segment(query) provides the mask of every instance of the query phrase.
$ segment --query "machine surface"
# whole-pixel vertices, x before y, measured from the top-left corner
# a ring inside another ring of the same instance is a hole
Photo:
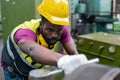
[[[99,58],[100,62],[98,63],[103,64],[105,64],[106,65],[120,67],[120,37],[119,35],[115,35],[102,32],[96,32],[98,33],[94,33],[83,35],[79,35],[77,38],[77,48],[79,52],[80,53],[84,53],[88,58],[89,59],[95,58]]]

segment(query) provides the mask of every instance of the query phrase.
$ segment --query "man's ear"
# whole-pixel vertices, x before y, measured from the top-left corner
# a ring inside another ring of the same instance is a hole
[[[44,25],[46,23],[41,23],[39,27],[40,31],[40,33],[43,33]]]

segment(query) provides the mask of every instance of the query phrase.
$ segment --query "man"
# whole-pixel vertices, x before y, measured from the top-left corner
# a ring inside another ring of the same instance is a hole
[[[67,26],[69,25],[69,9],[68,0],[43,0],[43,2],[39,5],[37,9],[41,16],[41,19],[27,21],[15,27],[9,36],[5,45],[2,52],[2,67],[4,68],[4,72],[6,80],[20,80],[25,79],[27,80],[28,75],[30,70],[38,68],[42,68],[43,65],[47,65],[56,66],[59,68],[63,69],[66,75],[70,73],[77,67],[80,65],[87,63],[87,59],[84,54],[79,55],[76,49],[75,45],[69,31]],[[67,53],[71,55],[63,55],[57,52],[53,52],[52,50],[49,50],[55,47],[54,46],[57,41],[60,41],[62,44]],[[78,54],[78,55],[74,55],[74,54]]]

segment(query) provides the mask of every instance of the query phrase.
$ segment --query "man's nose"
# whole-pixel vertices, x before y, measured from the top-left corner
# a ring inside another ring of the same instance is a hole
[[[58,36],[57,32],[53,32],[51,35],[51,37],[55,37],[54,38]]]

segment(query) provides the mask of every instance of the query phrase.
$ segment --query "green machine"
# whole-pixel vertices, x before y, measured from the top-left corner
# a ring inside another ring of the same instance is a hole
[[[85,34],[87,35],[83,34],[85,35],[79,35],[77,38],[77,48],[79,52],[79,53],[83,53],[89,58],[87,59],[98,58],[100,59],[100,64],[103,64],[111,66],[120,67],[120,37],[119,35],[115,35],[108,33],[100,32],[96,32],[98,33]]]
[[[1,0],[0,1],[0,32],[2,32],[2,27],[1,16]]]
[[[118,22],[118,19],[117,18],[113,18],[113,11],[114,7],[113,5],[114,1],[117,1],[115,0],[74,0],[74,6],[75,10],[74,8],[73,20],[74,18],[73,22],[76,25],[74,25],[72,26],[74,27],[75,26],[75,30],[73,27],[73,30],[74,34],[83,34],[95,32],[105,32],[109,33],[113,32],[114,29],[113,24],[114,22]],[[74,15],[75,16],[75,20],[74,17]],[[79,16],[79,20],[78,18]],[[76,20],[76,24],[75,23]]]
[[[2,24],[3,36],[3,41],[5,42],[7,38],[7,37],[13,28],[17,26],[19,24],[24,22],[25,21],[30,20],[35,18],[39,18],[37,17],[37,13],[36,9],[37,5],[41,0],[1,0],[1,12],[2,18],[1,16],[2,20]]]

